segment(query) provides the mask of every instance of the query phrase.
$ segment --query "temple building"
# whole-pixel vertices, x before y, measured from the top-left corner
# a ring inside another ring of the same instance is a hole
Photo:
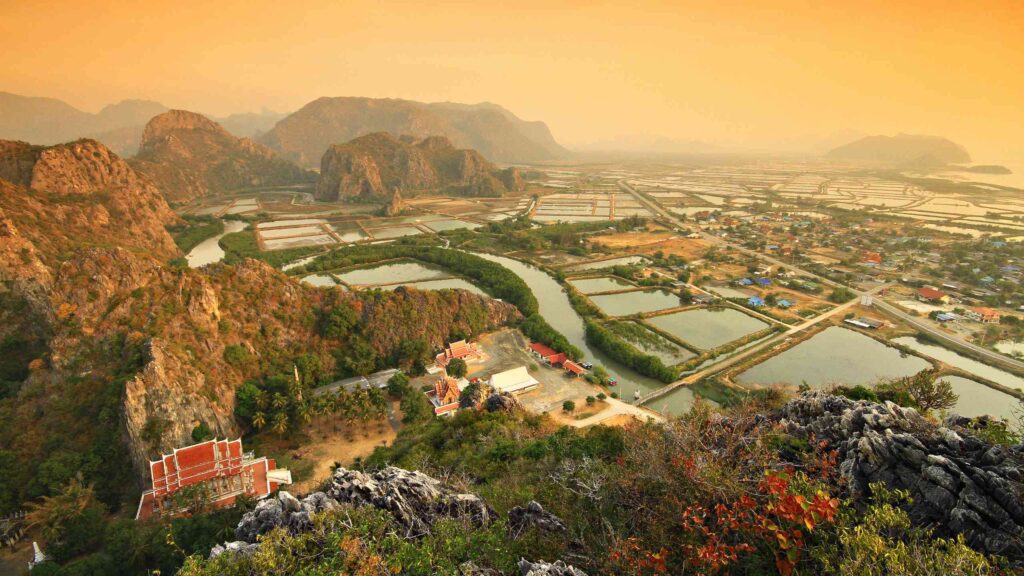
[[[233,441],[214,439],[187,447],[179,448],[155,461],[149,462],[153,487],[142,494],[136,516],[136,520],[144,520],[152,517],[181,515],[189,512],[188,499],[198,496],[204,498],[204,505],[214,508],[221,508],[233,505],[237,497],[243,495],[258,499],[265,498],[277,490],[279,486],[292,483],[289,469],[276,469],[276,461],[263,457],[255,458],[252,452],[243,452],[241,438]],[[189,489],[188,493],[182,494],[184,489]]]
[[[442,353],[437,355],[435,359],[437,366],[441,368],[446,367],[449,361],[456,358],[462,359],[468,363],[481,360],[483,357],[483,353],[476,344],[470,343],[464,340],[461,340],[451,343],[446,347]]]
[[[519,394],[536,388],[540,383],[529,374],[526,366],[522,366],[492,375],[488,383],[499,393]]]
[[[434,384],[434,389],[425,393],[432,404],[436,416],[445,415],[451,415],[458,410],[461,392],[460,384],[458,380],[449,376],[445,375],[439,378]]]

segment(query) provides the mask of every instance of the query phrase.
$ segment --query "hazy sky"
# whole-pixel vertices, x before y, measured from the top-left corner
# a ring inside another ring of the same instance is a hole
[[[628,135],[658,136],[769,150],[802,146],[840,134],[913,132],[945,135],[967,145],[978,161],[1024,163],[1024,1],[931,2],[920,0],[837,2],[824,1],[568,2],[385,2],[227,0],[196,2],[190,0],[125,2],[0,0],[0,91],[57,97],[90,112],[125,97],[154,99],[171,106],[218,114],[267,108],[288,112],[323,94],[500,103],[524,118],[545,120],[558,140],[570,146]]]

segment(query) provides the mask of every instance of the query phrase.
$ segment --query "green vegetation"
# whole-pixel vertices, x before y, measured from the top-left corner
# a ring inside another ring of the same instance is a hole
[[[446,373],[453,378],[461,378],[467,375],[467,366],[465,360],[458,358],[454,358],[448,362],[446,369]]]
[[[856,298],[856,293],[845,287],[837,287],[829,294],[828,299],[831,302],[840,304],[847,302]]]
[[[172,236],[177,246],[183,253],[187,253],[203,241],[216,236],[224,231],[223,221],[212,216],[204,216],[186,215],[182,217],[183,223],[170,226],[166,229]]]
[[[261,260],[278,269],[285,264],[304,257],[322,250],[322,248],[313,246],[269,251],[261,251],[258,246],[255,234],[250,226],[244,230],[226,235],[219,240],[219,245],[225,251],[224,262],[228,264],[235,264],[247,258]]]
[[[634,369],[638,372],[666,383],[674,382],[678,377],[678,371],[674,368],[665,366],[661,359],[652,355],[641,353],[637,349],[620,338],[612,331],[591,320],[587,320],[585,330],[587,342],[604,352],[614,359]]]
[[[316,259],[305,267],[305,271],[326,271],[372,263],[397,258],[409,258],[440,267],[465,277],[493,297],[501,299],[514,305],[525,318],[520,328],[527,336],[575,359],[581,358],[582,353],[546,322],[539,312],[538,303],[529,286],[517,275],[499,264],[469,253],[412,243],[395,243],[386,245],[363,245],[332,251]]]
[[[532,530],[512,539],[503,520],[481,527],[468,522],[442,521],[426,536],[406,539],[390,514],[371,508],[344,508],[318,516],[312,529],[293,536],[280,529],[266,535],[256,554],[204,560],[201,554],[189,558],[184,575],[311,574],[459,574],[465,563],[511,575],[519,558],[552,560],[564,557],[589,574],[647,575],[664,574],[946,574],[960,576],[1001,573],[1001,561],[974,552],[961,541],[937,539],[925,529],[914,527],[900,507],[908,495],[872,485],[872,500],[843,500],[840,475],[826,446],[789,436],[770,426],[750,427],[750,416],[779,406],[778,393],[756,394],[722,418],[701,401],[689,415],[664,426],[648,424],[629,429],[597,427],[582,431],[556,426],[547,416],[462,411],[450,419],[430,419],[405,427],[391,447],[379,449],[360,466],[369,470],[385,465],[421,470],[436,477],[452,478],[487,501],[502,517],[512,508],[534,499],[565,521],[571,538]]]

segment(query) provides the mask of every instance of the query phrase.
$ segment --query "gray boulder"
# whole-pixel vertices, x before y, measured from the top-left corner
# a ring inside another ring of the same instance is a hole
[[[521,576],[587,576],[585,572],[565,563],[560,560],[553,563],[549,563],[542,561],[532,562],[525,559],[521,559],[518,564]]]
[[[524,533],[532,528],[551,533],[565,533],[567,529],[563,521],[555,515],[548,512],[536,501],[530,501],[525,507],[521,506],[515,507],[509,511],[509,529],[514,539],[518,538]]]

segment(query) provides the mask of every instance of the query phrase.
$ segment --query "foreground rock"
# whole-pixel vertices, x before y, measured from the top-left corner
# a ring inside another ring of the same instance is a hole
[[[405,537],[418,537],[428,534],[436,522],[445,519],[462,520],[476,526],[484,526],[496,521],[499,516],[480,496],[459,492],[422,472],[388,467],[373,474],[341,468],[337,470],[323,492],[315,492],[299,500],[287,492],[280,492],[277,497],[261,501],[253,511],[246,513],[240,521],[235,532],[236,541],[216,546],[211,550],[210,558],[226,553],[246,555],[258,549],[260,536],[276,528],[283,528],[294,534],[309,530],[313,527],[313,519],[316,514],[345,506],[357,507],[370,506],[388,512],[405,531]],[[537,502],[531,501],[526,506],[513,508],[509,514],[509,527],[514,539],[531,529],[555,533],[566,533],[564,521],[547,511]],[[520,573],[532,575],[585,576],[584,572],[559,562],[553,564],[520,560]],[[498,573],[468,563],[461,568],[462,574],[479,576]]]
[[[1024,560],[1024,548],[1021,543],[1024,535],[1024,446],[1009,448],[989,444],[960,429],[934,425],[916,412],[891,403],[877,404],[818,393],[809,393],[787,404],[780,412],[781,423],[787,432],[799,437],[826,440],[838,451],[840,471],[855,497],[868,497],[871,483],[881,482],[890,488],[910,491],[913,501],[907,508],[915,524],[934,528],[939,536],[963,535],[972,547],[985,552],[1005,556],[1016,561]]]

